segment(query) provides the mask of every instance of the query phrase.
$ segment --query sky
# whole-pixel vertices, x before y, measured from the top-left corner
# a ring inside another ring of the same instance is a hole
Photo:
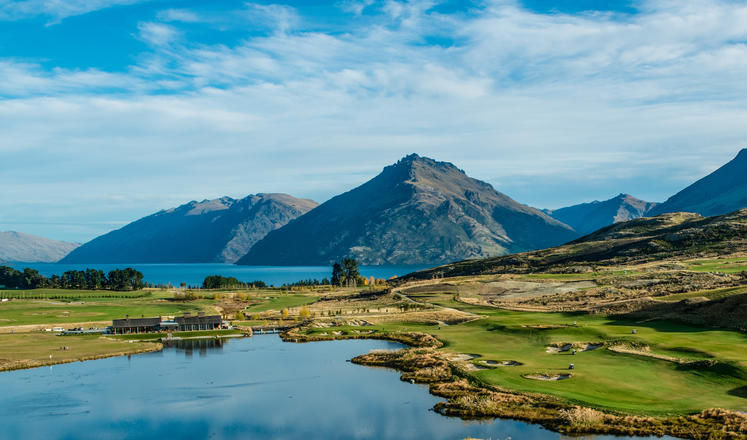
[[[642,0],[638,1],[530,0],[439,1],[351,0],[267,2],[168,0],[0,0],[0,230],[13,230],[80,243],[146,215],[193,200],[278,191],[322,202],[373,177],[383,168],[411,152],[449,162],[523,203],[540,208],[555,208],[627,193],[649,201],[661,201],[733,158],[747,141],[747,2],[731,0]]]

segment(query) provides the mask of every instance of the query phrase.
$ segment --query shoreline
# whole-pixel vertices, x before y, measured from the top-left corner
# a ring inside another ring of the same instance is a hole
[[[429,385],[429,393],[447,400],[432,407],[434,411],[444,416],[470,420],[493,418],[516,420],[540,425],[552,431],[567,435],[604,434],[635,436],[667,435],[679,438],[698,440],[715,439],[722,440],[746,440],[747,414],[723,409],[706,409],[696,414],[665,417],[634,415],[579,405],[551,395],[513,391],[486,384],[471,376],[468,369],[446,353],[436,351],[444,344],[432,335],[420,332],[322,336],[299,334],[300,327],[294,327],[278,335],[283,342],[304,343],[340,340],[385,340],[403,344],[407,347],[394,351],[374,351],[354,357],[350,361],[358,365],[390,368],[400,372],[402,381]],[[19,361],[0,367],[0,372],[12,371],[160,351],[165,347],[160,338],[152,340],[128,340],[139,345],[128,350],[69,359],[32,361]],[[251,337],[245,334],[182,337],[171,340],[239,338]],[[149,344],[144,348],[140,343]]]
[[[78,362],[82,362],[101,359],[147,353],[160,351],[164,348],[162,343],[146,342],[153,347],[139,347],[136,349],[95,355],[83,356],[79,358],[37,361],[17,361],[8,365],[0,366],[0,373],[5,372],[36,368]]]
[[[31,360],[24,360],[12,361],[5,365],[0,365],[0,373],[28,369],[78,362],[83,362],[108,358],[134,355],[161,351],[164,347],[164,342],[168,342],[165,338],[143,339],[121,339],[109,338],[105,335],[100,336],[111,341],[122,342],[128,342],[133,345],[133,349],[108,353],[85,355],[77,358],[59,359]],[[252,337],[250,333],[244,333],[240,334],[214,335],[205,335],[189,337],[174,337],[170,341],[212,339],[239,338]]]
[[[375,351],[354,357],[351,362],[359,365],[390,368],[400,372],[402,381],[429,385],[429,393],[448,400],[436,404],[433,410],[441,415],[469,420],[492,418],[517,420],[537,424],[555,432],[570,435],[601,434],[636,436],[670,436],[684,439],[701,440],[747,440],[747,414],[734,411],[715,408],[707,409],[695,414],[665,417],[633,415],[620,412],[604,411],[576,404],[552,395],[513,391],[483,383],[469,374],[468,370],[437,349],[443,347],[443,343],[431,335],[424,333],[386,333],[378,335],[345,335],[327,336],[298,334],[298,327],[281,334],[282,341],[301,343],[353,339],[369,339],[388,340],[405,344],[409,347],[395,351]]]

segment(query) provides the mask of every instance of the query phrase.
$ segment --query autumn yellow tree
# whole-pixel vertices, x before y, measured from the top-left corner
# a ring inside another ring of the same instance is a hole
[[[310,316],[310,312],[308,308],[309,307],[303,306],[300,310],[299,314],[302,319],[308,319]]]

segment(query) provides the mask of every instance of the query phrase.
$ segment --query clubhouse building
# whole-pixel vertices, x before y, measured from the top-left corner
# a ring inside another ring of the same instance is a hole
[[[112,320],[112,333],[117,334],[147,333],[152,332],[213,330],[219,329],[223,326],[223,321],[220,315],[206,315],[200,311],[196,316],[186,312],[182,317],[177,317],[172,320],[164,320],[160,317],[148,318],[129,318]]]

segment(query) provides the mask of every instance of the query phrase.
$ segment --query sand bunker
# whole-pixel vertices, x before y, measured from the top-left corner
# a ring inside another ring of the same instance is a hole
[[[547,346],[546,351],[548,353],[556,353],[569,351],[572,347],[572,344],[554,344]]]
[[[453,354],[448,356],[447,359],[453,362],[460,362],[467,361],[481,357],[480,355],[476,354],[463,354],[459,353],[461,354]]]
[[[559,374],[555,375],[537,374],[530,375],[521,376],[528,379],[536,380],[549,381],[556,381],[568,379],[573,376],[570,374]]]
[[[468,371],[477,371],[489,369],[488,367],[471,363],[465,363],[464,368]]]
[[[476,362],[476,364],[487,368],[507,367],[514,366],[519,366],[524,365],[518,361],[512,360],[501,361],[491,360],[481,360]]]
[[[592,351],[602,347],[603,345],[604,347],[604,343],[589,343],[582,347],[580,348],[584,351]]]
[[[556,353],[567,352],[573,349],[580,351],[591,351],[595,350],[604,346],[604,343],[600,342],[590,342],[586,343],[557,343],[551,344],[546,347],[546,353]]]

